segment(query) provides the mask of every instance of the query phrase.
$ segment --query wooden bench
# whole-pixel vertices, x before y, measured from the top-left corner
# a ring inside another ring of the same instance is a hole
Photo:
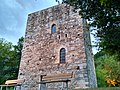
[[[40,83],[39,90],[46,90],[46,83],[50,83],[61,82],[65,82],[66,84],[66,89],[68,90],[68,82],[72,80],[69,79],[73,78],[73,73],[60,73],[62,74],[48,75],[42,75],[40,76],[40,80],[39,85]],[[63,87],[62,86],[62,88],[63,88]]]
[[[4,83],[7,85],[18,84],[24,83],[23,82],[26,80],[21,79],[16,79],[18,80],[8,80]]]
[[[8,87],[14,87],[14,90],[16,90],[16,86],[22,86],[20,85],[26,80],[20,79],[16,79],[18,80],[7,80],[5,83],[5,85],[0,85],[1,88],[0,89],[1,90],[4,88],[2,87],[6,87],[6,90],[8,90]],[[20,88],[21,88],[22,87],[20,87]]]

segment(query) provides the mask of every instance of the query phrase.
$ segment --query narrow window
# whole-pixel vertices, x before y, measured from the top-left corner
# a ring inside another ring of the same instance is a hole
[[[60,63],[65,63],[66,61],[65,60],[66,52],[65,48],[61,48],[60,51]]]
[[[55,33],[56,31],[56,24],[53,24],[51,28],[51,33]]]
[[[59,34],[59,38],[60,40],[60,36]]]
[[[65,34],[66,39],[67,38],[67,34]]]

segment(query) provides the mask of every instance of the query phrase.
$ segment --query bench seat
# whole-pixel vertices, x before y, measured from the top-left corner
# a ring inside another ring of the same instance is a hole
[[[8,80],[4,83],[7,85],[18,84],[25,82],[24,81],[26,80],[20,79],[16,79],[18,80]]]
[[[49,75],[44,76],[40,79],[43,81],[54,81],[57,80],[55,81],[59,80],[63,80],[61,79],[65,80],[63,79],[69,79],[73,77],[73,73],[63,73],[61,74]]]

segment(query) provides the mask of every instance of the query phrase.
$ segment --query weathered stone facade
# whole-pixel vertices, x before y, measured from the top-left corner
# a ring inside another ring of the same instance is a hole
[[[25,41],[22,53],[22,55],[19,72],[19,77],[17,78],[24,79],[25,79],[26,83],[31,84],[27,86],[26,85],[27,90],[37,90],[39,85],[35,85],[35,83],[40,81],[39,80],[41,74],[53,75],[59,73],[74,73],[75,77],[71,79],[71,82],[69,82],[69,87],[72,88],[79,88],[96,87],[96,77],[95,72],[92,52],[90,42],[89,32],[85,27],[85,23],[82,21],[84,21],[77,12],[73,12],[73,8],[68,5],[64,4],[62,4],[47,9],[30,14],[29,13],[28,19],[26,32],[25,37]],[[65,59],[66,57],[66,62],[64,63],[60,63],[60,51],[61,47],[66,49],[66,54]],[[56,88],[59,90],[59,85],[60,87],[61,83],[50,83],[52,84],[47,84],[48,88],[52,88],[52,90]],[[51,33],[51,26],[56,23],[56,30],[58,30],[54,33]],[[75,67],[78,67],[79,65],[79,69],[75,69]]]

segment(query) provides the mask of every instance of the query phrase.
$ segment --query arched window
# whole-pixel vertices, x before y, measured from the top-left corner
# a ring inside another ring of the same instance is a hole
[[[60,63],[65,63],[66,61],[66,57],[65,59],[66,53],[66,52],[65,48],[61,48],[60,51]]]
[[[56,24],[53,24],[51,28],[51,33],[55,33],[56,31]]]

